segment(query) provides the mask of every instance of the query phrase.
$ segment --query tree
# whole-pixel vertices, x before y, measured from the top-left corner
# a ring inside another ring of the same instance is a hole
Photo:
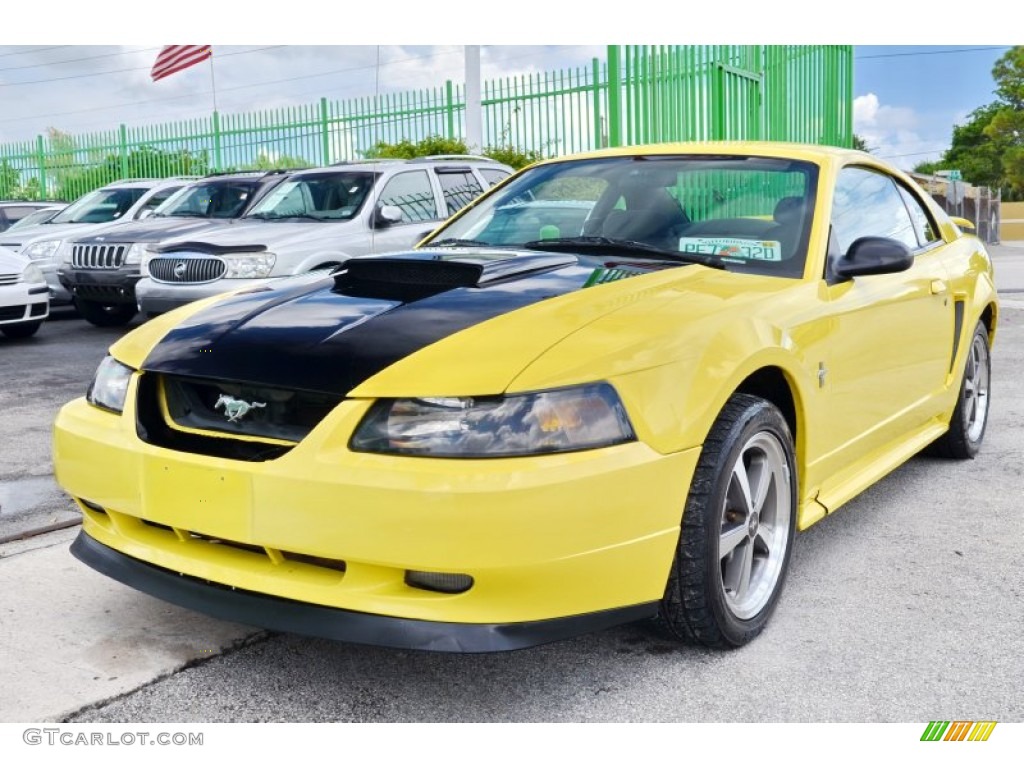
[[[365,153],[368,158],[402,158],[407,159],[432,155],[459,155],[470,154],[467,145],[460,139],[450,139],[439,136],[429,136],[416,142],[405,139],[395,143],[378,142]],[[543,159],[543,154],[535,150],[523,150],[510,145],[488,146],[481,151],[483,155],[517,169]]]

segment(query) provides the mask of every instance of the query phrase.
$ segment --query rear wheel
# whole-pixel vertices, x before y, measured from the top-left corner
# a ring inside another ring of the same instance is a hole
[[[986,428],[990,397],[991,362],[988,333],[985,324],[979,321],[972,337],[957,401],[947,433],[933,443],[928,451],[932,454],[946,458],[963,459],[974,458],[980,449]]]
[[[12,324],[0,326],[0,332],[9,338],[18,339],[27,338],[35,334],[41,326],[41,321]]]
[[[706,440],[691,485],[683,517],[679,544],[661,605],[660,622],[679,639],[717,648],[731,648],[746,644],[762,631],[780,596],[788,566],[795,531],[797,487],[792,436],[784,417],[774,405],[757,397],[735,394],[723,409]]]
[[[137,309],[134,305],[125,303],[109,304],[76,298],[75,305],[80,314],[89,322],[98,327],[116,327],[125,325],[131,321],[137,313]]]

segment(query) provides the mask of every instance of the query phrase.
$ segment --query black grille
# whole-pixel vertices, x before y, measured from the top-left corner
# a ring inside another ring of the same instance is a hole
[[[263,461],[276,458],[286,453],[323,419],[341,401],[340,397],[315,393],[146,373],[140,381],[138,400],[138,434],[143,441],[180,451],[248,461]],[[165,410],[170,419],[163,418]]]
[[[87,245],[75,244],[72,248],[72,266],[77,268],[94,269],[115,269],[122,266],[128,246],[124,244],[117,244]]]
[[[30,317],[36,317],[45,315],[47,311],[47,305],[48,304],[44,303],[31,304]]]
[[[25,313],[26,305],[16,306],[0,307],[0,321],[4,321],[15,320],[23,318]]]
[[[149,273],[154,280],[171,283],[200,283],[209,282],[222,278],[226,272],[226,265],[221,260],[212,258],[157,258],[149,262]]]

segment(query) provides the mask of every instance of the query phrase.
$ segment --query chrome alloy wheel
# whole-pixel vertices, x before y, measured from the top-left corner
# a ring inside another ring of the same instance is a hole
[[[722,512],[718,555],[720,563],[721,582],[726,604],[736,617],[745,620],[756,616],[768,603],[774,592],[785,562],[791,527],[791,475],[784,450],[778,438],[772,432],[762,431],[752,436],[743,447],[731,472]]]
[[[983,335],[975,334],[966,364],[963,393],[964,401],[963,405],[964,427],[970,441],[977,442],[981,437],[985,429],[989,398],[989,381],[990,375],[989,352],[987,340]]]

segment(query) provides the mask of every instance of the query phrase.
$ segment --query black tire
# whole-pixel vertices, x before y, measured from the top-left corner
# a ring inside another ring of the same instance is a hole
[[[78,311],[88,322],[98,327],[117,327],[126,325],[137,315],[137,309],[135,305],[125,303],[109,304],[76,298],[74,303]]]
[[[42,325],[42,321],[34,321],[36,322],[20,323],[0,326],[0,330],[6,337],[14,339],[20,339],[30,337],[36,333]]]
[[[777,603],[783,587],[795,533],[797,505],[797,483],[792,434],[781,412],[769,401],[738,393],[729,400],[710,430],[694,473],[682,520],[680,539],[660,609],[659,624],[677,639],[714,648],[733,648],[747,644],[762,631]],[[742,492],[742,479],[765,489],[760,503],[749,503],[752,494]],[[747,587],[741,586],[744,558],[749,559]],[[742,478],[736,472],[743,456]],[[719,555],[722,547],[732,547],[724,556]]]
[[[957,403],[952,415],[948,431],[929,446],[927,453],[938,457],[956,459],[973,459],[979,452],[986,428],[990,404],[991,361],[988,331],[983,322],[979,322],[976,326],[970,342],[959,389]]]

